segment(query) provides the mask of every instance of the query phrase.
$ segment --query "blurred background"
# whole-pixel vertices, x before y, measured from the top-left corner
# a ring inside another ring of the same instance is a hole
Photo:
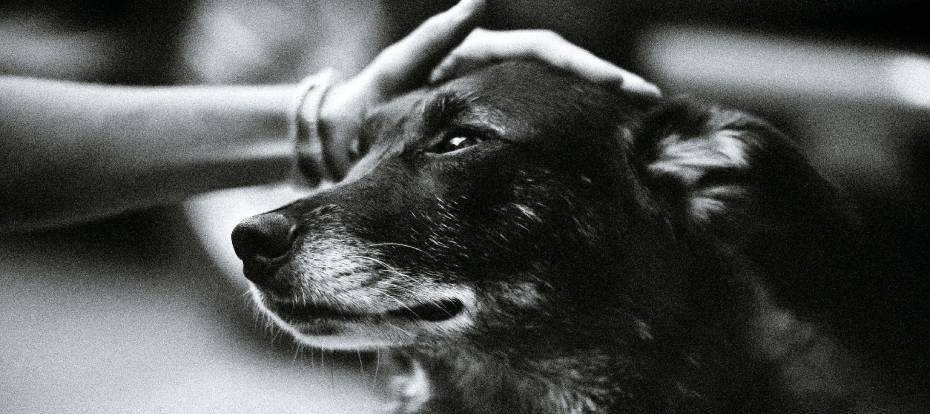
[[[372,356],[301,351],[263,327],[253,312],[227,235],[242,217],[276,207],[297,196],[288,188],[271,186],[209,193],[180,206],[153,209],[72,228],[27,235],[3,235],[0,241],[0,413],[187,413],[198,412],[373,413],[385,404]],[[863,305],[897,353],[884,362],[905,366],[899,376],[925,377],[928,360],[914,357],[927,348],[930,299],[930,53],[930,26],[916,1],[692,0],[572,1],[492,0],[487,28],[547,28],[659,84],[667,94],[704,97],[760,114],[794,137],[814,164],[855,199],[867,224],[871,301]],[[0,2],[0,73],[132,85],[277,83],[295,81],[320,68],[330,65],[351,74],[361,68],[381,49],[453,2],[416,0],[272,1],[30,1]]]

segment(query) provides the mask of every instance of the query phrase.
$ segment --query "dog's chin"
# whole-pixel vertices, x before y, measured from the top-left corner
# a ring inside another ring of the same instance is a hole
[[[462,298],[447,298],[417,306],[407,306],[375,312],[354,312],[336,311],[331,307],[283,302],[264,294],[253,286],[252,294],[257,307],[277,326],[291,335],[294,339],[302,344],[316,348],[332,350],[373,350],[447,341],[454,338],[471,325],[471,305]]]

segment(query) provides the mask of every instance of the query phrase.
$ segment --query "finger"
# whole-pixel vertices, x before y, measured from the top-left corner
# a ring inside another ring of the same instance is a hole
[[[343,83],[335,85],[328,90],[321,103],[317,114],[309,114],[308,117],[318,116],[318,126],[323,142],[328,168],[335,174],[337,179],[341,178],[355,160],[360,120],[364,118],[370,98],[368,94],[370,86],[362,80],[352,79]]]
[[[477,28],[470,33],[463,42],[449,53],[434,69],[430,74],[429,81],[434,83],[462,75],[480,67],[489,65],[502,60],[526,58],[535,58],[535,50],[538,46],[529,46],[533,42],[539,41],[540,36],[550,32],[535,30],[493,31]]]
[[[320,124],[320,134],[329,137],[329,141],[324,141],[326,154],[327,167],[334,176],[333,178],[337,181],[341,180],[354,162],[355,160],[355,144],[358,139],[346,139],[350,137],[357,137],[359,133],[359,127],[357,123],[344,121],[330,124]]]
[[[423,81],[428,73],[440,59],[463,40],[475,25],[485,6],[485,0],[463,0],[445,12],[432,16],[410,34],[400,41],[389,47],[376,57],[366,70],[375,82],[380,92],[384,94],[392,94],[412,87]]]
[[[584,78],[600,83],[613,83],[621,89],[640,94],[661,96],[661,92],[658,87],[639,76],[616,66],[575,45],[563,40],[550,48],[543,48],[540,52],[540,59],[562,69],[578,74]]]
[[[661,96],[659,89],[639,76],[616,66],[569,42],[553,32],[541,30],[492,31],[476,29],[430,73],[429,81],[435,83],[465,73],[476,68],[504,60],[519,59],[535,59],[570,72],[594,82],[612,84],[621,89],[643,94]]]

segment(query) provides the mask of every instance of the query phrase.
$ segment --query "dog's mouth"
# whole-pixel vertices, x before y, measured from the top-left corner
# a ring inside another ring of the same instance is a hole
[[[439,322],[453,318],[459,314],[464,310],[464,305],[459,299],[445,299],[437,301],[429,302],[413,306],[393,310],[386,312],[387,316],[392,318],[403,319],[419,320],[431,322]]]
[[[353,311],[323,304],[279,302],[269,303],[269,308],[282,319],[287,322],[297,324],[321,320],[354,321],[375,321],[380,320],[436,322],[440,322],[454,318],[463,312],[465,308],[464,304],[459,299],[451,298],[431,301],[413,305],[403,305],[397,308],[384,311],[369,312]]]

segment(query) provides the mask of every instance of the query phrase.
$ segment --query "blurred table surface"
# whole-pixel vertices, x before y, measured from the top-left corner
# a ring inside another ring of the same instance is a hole
[[[204,248],[194,227],[216,223],[191,223],[179,208],[146,212],[73,228],[37,234],[0,236],[0,403],[1,413],[195,413],[199,412],[360,413],[379,411],[383,400],[373,384],[373,362],[367,357],[295,350],[289,339],[264,328],[251,307],[243,285],[225,274],[229,271],[210,257],[216,253]],[[187,209],[195,213],[216,204],[195,204]],[[236,203],[227,198],[220,198],[219,204]]]

